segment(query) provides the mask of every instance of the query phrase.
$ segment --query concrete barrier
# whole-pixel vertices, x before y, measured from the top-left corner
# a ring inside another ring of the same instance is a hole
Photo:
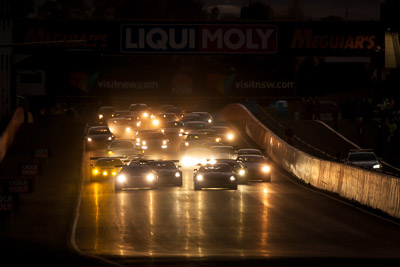
[[[307,183],[317,188],[333,192],[347,199],[352,200],[372,208],[380,210],[396,218],[400,218],[400,181],[397,177],[352,166],[336,162],[323,160],[307,154],[288,144],[264,125],[244,106],[240,104],[228,104],[221,112],[224,118],[229,121],[234,122],[261,148],[277,163],[287,171]]]
[[[2,161],[6,154],[9,148],[12,144],[20,126],[21,126],[24,121],[24,110],[22,107],[18,107],[20,108],[17,108],[12,117],[7,127],[1,135],[0,138],[0,161]],[[28,113],[28,121],[33,123],[32,114]]]

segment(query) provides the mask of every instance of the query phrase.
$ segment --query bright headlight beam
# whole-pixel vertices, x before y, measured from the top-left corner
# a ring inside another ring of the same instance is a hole
[[[180,177],[181,176],[179,172],[176,172],[175,175],[175,177]]]
[[[239,169],[239,175],[243,176],[244,174],[245,176],[245,170],[241,169],[240,171]]]
[[[202,181],[203,180],[203,176],[201,175],[197,175],[196,177],[197,181]]]
[[[227,135],[228,140],[233,140],[234,139],[234,135],[231,133]]]
[[[231,181],[235,181],[237,179],[233,176],[231,176],[230,179]]]
[[[270,172],[270,166],[266,165],[262,167],[262,171],[265,172]]]
[[[148,174],[146,177],[147,180],[151,182],[152,181],[156,178],[155,177],[153,174]]]
[[[125,182],[126,180],[126,176],[124,175],[120,175],[117,177],[117,181],[121,183]]]

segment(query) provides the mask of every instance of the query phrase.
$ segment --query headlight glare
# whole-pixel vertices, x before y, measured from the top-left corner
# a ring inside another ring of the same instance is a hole
[[[230,179],[231,181],[235,181],[237,179],[233,176],[231,176]]]
[[[118,182],[122,183],[126,181],[126,176],[121,174],[121,175],[118,176],[117,179]]]
[[[240,169],[239,171],[239,175],[244,176],[245,174],[245,170],[244,169]]]
[[[151,182],[155,180],[155,178],[154,174],[151,174],[151,173],[147,175],[146,178],[147,180]]]
[[[269,172],[270,172],[270,166],[266,165],[265,164],[262,168],[262,171],[266,173]]]
[[[203,176],[199,174],[199,175],[196,176],[197,181],[202,181],[203,180]]]
[[[175,175],[175,177],[180,177],[181,176],[179,172],[176,172]]]

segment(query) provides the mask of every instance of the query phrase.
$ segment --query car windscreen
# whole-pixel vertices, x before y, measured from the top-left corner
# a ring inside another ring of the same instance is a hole
[[[132,142],[128,141],[121,141],[117,142],[113,142],[110,146],[112,148],[134,148],[134,146]]]
[[[375,161],[377,160],[376,156],[372,153],[353,153],[349,155],[349,161]]]
[[[262,154],[261,151],[257,150],[240,150],[239,149],[238,154],[255,154],[260,155]]]
[[[158,169],[176,169],[176,167],[174,163],[172,162],[152,162],[147,164],[150,165],[148,166]]]
[[[136,165],[132,166],[126,167],[122,169],[121,173],[126,174],[134,175],[137,174],[145,173],[149,173],[151,172],[151,168],[149,166],[143,165]]]
[[[122,161],[118,159],[106,159],[102,160],[98,160],[96,163],[96,166],[108,166],[123,165]]]
[[[216,164],[214,165],[204,166],[200,167],[199,172],[230,172],[232,171],[228,164]]]
[[[245,163],[265,163],[266,161],[266,159],[262,157],[238,157],[238,161],[239,160]]]
[[[211,149],[213,152],[220,153],[229,153],[233,154],[235,153],[235,149],[230,147],[225,147],[217,146],[215,147],[211,147]]]
[[[107,134],[111,134],[108,128],[91,128],[93,129],[89,129],[88,134],[91,135],[96,135]]]

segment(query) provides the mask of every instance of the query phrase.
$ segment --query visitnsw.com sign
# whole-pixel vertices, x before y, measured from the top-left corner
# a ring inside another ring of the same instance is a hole
[[[121,44],[120,51],[123,53],[185,53],[226,54],[236,53],[249,54],[273,54],[277,53],[277,27],[274,25],[233,25],[203,24],[197,25],[167,24],[123,24],[121,27]]]

